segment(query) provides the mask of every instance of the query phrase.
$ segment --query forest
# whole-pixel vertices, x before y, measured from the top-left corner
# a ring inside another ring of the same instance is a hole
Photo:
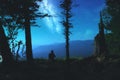
[[[63,32],[65,43],[65,58],[63,59],[58,59],[54,58],[56,57],[53,50],[52,49],[48,59],[37,59],[33,58],[32,43],[31,30],[31,26],[38,26],[40,25],[36,25],[36,18],[42,19],[48,17],[54,17],[48,13],[40,12],[39,10],[41,6],[37,3],[44,1],[42,0],[0,0],[0,80],[120,80],[120,75],[119,77],[120,71],[120,35],[119,37],[120,31],[120,0],[105,0],[105,6],[99,13],[100,17],[98,25],[98,33],[94,38],[94,51],[93,55],[85,58],[72,58],[70,55],[70,36],[72,33],[71,29],[72,29],[76,26],[73,26],[71,19],[74,15],[72,15],[72,11],[73,5],[71,4],[75,1],[73,0],[58,0],[59,2],[59,7],[61,10],[61,12],[59,12],[63,17],[62,21],[59,23],[63,25]],[[22,40],[16,42],[19,32],[19,30],[23,30],[25,35],[25,43],[24,45]],[[20,50],[22,55],[27,59],[24,60],[19,60],[19,54]],[[23,47],[22,48],[19,46],[23,45]]]

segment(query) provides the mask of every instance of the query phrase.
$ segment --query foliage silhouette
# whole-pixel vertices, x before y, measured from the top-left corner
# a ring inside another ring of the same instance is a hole
[[[104,22],[106,26],[104,27],[110,32],[106,34],[108,35],[106,36],[107,38],[107,42],[109,46],[108,47],[110,51],[110,53],[114,54],[119,53],[120,53],[120,35],[119,37],[120,31],[119,29],[120,25],[119,23],[120,19],[120,14],[119,16],[120,12],[120,7],[119,3],[120,5],[120,0],[106,0],[106,6],[104,10],[103,11]]]
[[[9,11],[8,13],[9,9],[7,9],[11,6],[7,4],[10,3],[8,1],[0,0],[0,52],[2,56],[3,60],[4,65],[5,64],[9,64],[14,62],[13,59],[13,57],[8,43],[8,39],[5,34],[4,28],[2,28],[8,24],[5,23],[10,22],[11,22],[11,21],[10,17],[11,18],[9,15]]]
[[[50,15],[46,14],[44,14],[38,11],[39,7],[40,6],[36,3],[39,1],[42,1],[40,0],[9,0],[3,1],[5,0],[0,0],[0,11],[2,12],[1,15],[3,15],[3,16],[5,20],[5,26],[9,27],[8,28],[8,36],[11,40],[12,38],[12,44],[14,44],[15,37],[18,33],[18,29],[23,28],[25,29],[25,33],[26,45],[26,54],[27,60],[28,62],[32,62],[33,60],[32,50],[31,35],[31,25],[35,25],[36,27],[35,22],[36,17],[38,17],[43,18],[47,16],[50,17]]]
[[[8,64],[13,63],[13,57],[11,52],[10,49],[7,38],[5,34],[4,30],[1,24],[1,21],[0,24],[0,52],[2,56],[3,60],[2,64],[3,63],[4,64]]]
[[[108,54],[107,44],[106,43],[104,30],[105,26],[103,22],[102,13],[101,11],[100,14],[100,19],[99,28],[99,32],[95,38],[96,46],[96,50],[95,48],[96,51],[94,52],[98,55],[102,55],[107,56]]]
[[[64,27],[64,33],[66,41],[66,59],[68,62],[69,58],[69,39],[70,33],[71,35],[70,28],[72,28],[73,27],[71,22],[70,21],[71,16],[72,18],[71,12],[72,4],[72,0],[63,0],[63,2],[61,2],[60,6],[63,10],[62,14],[63,14],[64,17],[62,23]]]

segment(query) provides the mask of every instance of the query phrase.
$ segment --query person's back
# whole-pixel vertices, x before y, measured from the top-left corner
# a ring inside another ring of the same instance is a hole
[[[56,56],[55,55],[53,50],[51,50],[51,52],[49,54],[49,60],[54,61]]]

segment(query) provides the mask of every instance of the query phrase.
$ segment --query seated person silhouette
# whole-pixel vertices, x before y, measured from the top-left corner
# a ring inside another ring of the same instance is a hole
[[[51,52],[49,54],[49,59],[50,61],[54,61],[56,56],[55,55],[54,51],[52,49]]]

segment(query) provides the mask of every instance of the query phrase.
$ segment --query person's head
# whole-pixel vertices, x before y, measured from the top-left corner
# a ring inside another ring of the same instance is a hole
[[[52,53],[55,51],[51,50],[51,54]]]

